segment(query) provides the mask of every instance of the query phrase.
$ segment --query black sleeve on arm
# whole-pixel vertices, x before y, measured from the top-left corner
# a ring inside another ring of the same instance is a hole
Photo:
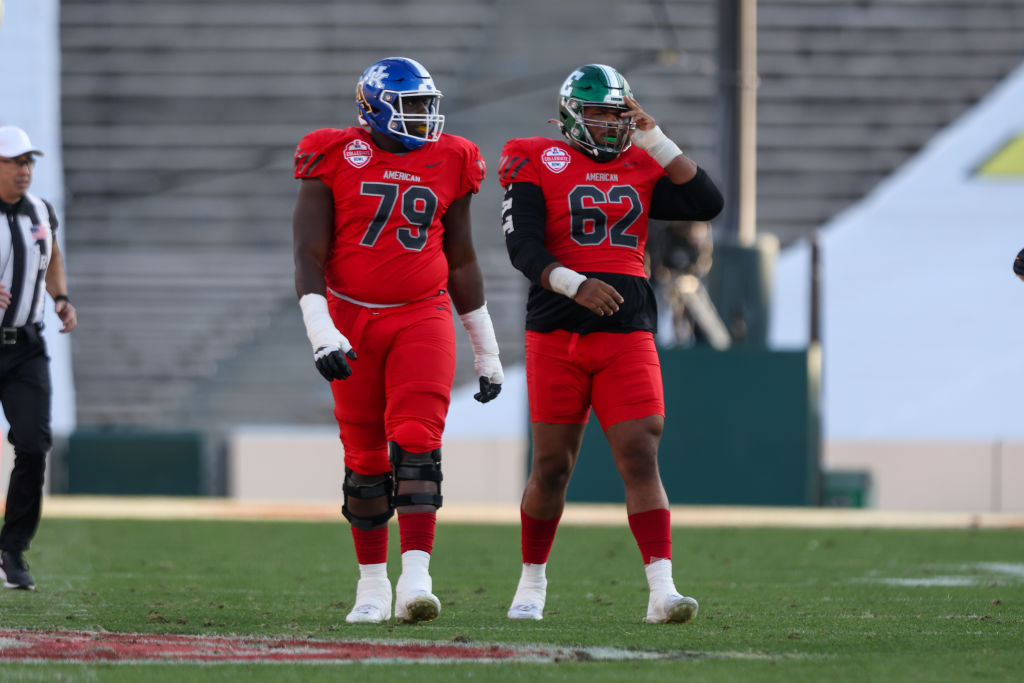
[[[546,211],[543,191],[537,185],[527,182],[511,183],[506,189],[502,212],[502,228],[505,234],[506,247],[513,265],[537,285],[541,286],[541,276],[545,268],[556,261],[552,254],[545,248],[545,227]]]
[[[651,218],[666,220],[688,220],[709,221],[720,213],[724,205],[724,200],[718,188],[702,168],[698,168],[697,174],[690,181],[678,185],[673,183],[667,176],[660,179],[655,186],[652,196],[650,214]]]

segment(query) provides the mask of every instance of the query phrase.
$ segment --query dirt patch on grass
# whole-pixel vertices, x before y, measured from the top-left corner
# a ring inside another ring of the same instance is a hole
[[[570,661],[704,658],[700,653],[656,653],[603,648],[559,648],[547,646],[526,646],[463,642],[423,642],[370,640],[334,640],[294,638],[261,638],[234,636],[209,636],[69,631],[25,631],[0,629],[0,661],[123,662],[266,662],[420,662],[424,663],[461,662],[495,663],[513,661],[560,662]]]

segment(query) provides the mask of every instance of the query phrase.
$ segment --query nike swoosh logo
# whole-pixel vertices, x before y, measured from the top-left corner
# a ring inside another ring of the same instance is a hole
[[[624,162],[624,167],[630,167],[636,164],[634,163],[636,162]]]
[[[431,163],[427,163],[426,166],[428,168],[432,168],[438,165],[443,162],[436,162],[432,164]]]

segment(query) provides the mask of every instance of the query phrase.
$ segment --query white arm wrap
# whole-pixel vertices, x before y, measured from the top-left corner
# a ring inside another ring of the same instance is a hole
[[[682,154],[681,149],[661,131],[659,125],[647,131],[636,129],[632,135],[632,143],[645,151],[662,167],[666,167],[673,159]]]
[[[575,297],[580,287],[587,277],[568,268],[562,266],[558,266],[549,273],[549,283],[553,291],[563,294],[571,299]]]
[[[338,348],[344,353],[348,352],[352,347],[348,340],[336,329],[329,313],[326,299],[322,294],[308,293],[300,298],[299,303],[302,312],[307,335],[312,346],[314,353],[323,348],[328,347]]]
[[[469,336],[475,357],[474,366],[478,376],[487,377],[492,383],[499,384],[503,382],[503,372],[499,358],[499,348],[491,319],[485,302],[480,308],[460,315],[460,319]]]

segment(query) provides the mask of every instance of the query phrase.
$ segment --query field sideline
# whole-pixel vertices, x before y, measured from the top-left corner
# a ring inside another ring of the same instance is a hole
[[[934,512],[831,508],[745,507],[718,506],[672,506],[673,526],[697,527],[855,528],[930,529],[1024,529],[1024,512]],[[223,520],[340,521],[340,503],[318,502],[306,503],[285,501],[245,502],[224,498],[121,497],[109,496],[49,496],[44,500],[43,516],[52,518],[170,520],[200,519]],[[495,524],[519,524],[519,512],[515,505],[447,504],[438,511],[439,522]],[[626,524],[625,506],[613,504],[569,504],[563,516],[563,524],[615,526]]]

